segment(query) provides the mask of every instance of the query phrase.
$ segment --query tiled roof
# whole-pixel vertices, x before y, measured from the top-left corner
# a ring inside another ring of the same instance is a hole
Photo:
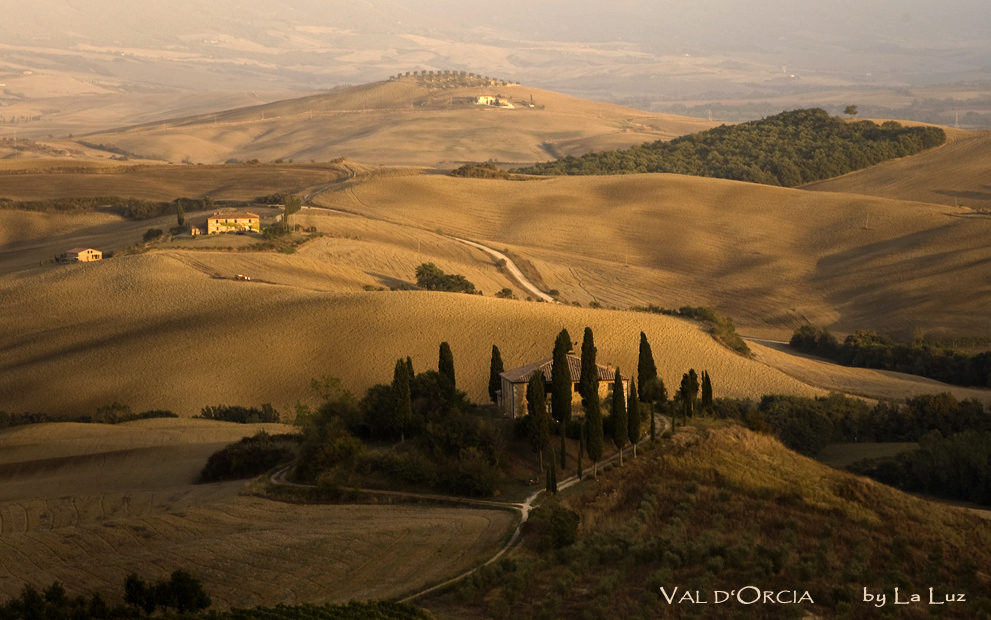
[[[524,383],[528,381],[535,371],[539,370],[543,373],[546,381],[550,382],[552,377],[553,357],[503,372],[500,376],[508,380],[512,383]],[[576,355],[569,353],[567,357],[571,380],[574,383],[579,381],[581,373],[581,358]],[[615,377],[615,369],[606,365],[596,364],[600,381],[612,381]],[[621,374],[621,379],[625,381],[629,378]]]
[[[215,213],[207,219],[213,220],[216,219],[260,219],[258,215],[256,214],[245,212],[222,212],[218,213]]]
[[[71,249],[66,252],[67,254],[76,253],[76,254],[89,251],[92,249],[88,248],[73,248],[75,249]]]

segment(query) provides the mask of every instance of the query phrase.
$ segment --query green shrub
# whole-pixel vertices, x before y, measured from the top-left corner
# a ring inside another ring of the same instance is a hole
[[[263,431],[229,445],[211,455],[199,476],[198,483],[206,483],[255,477],[281,464],[288,463],[295,457],[299,443],[300,436],[290,434],[270,435]]]

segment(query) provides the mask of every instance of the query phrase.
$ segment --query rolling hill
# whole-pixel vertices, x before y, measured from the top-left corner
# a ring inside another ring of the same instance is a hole
[[[894,161],[886,162],[874,167],[837,178],[804,185],[804,189],[819,191],[849,193],[964,207],[977,211],[991,211],[991,184],[987,172],[987,163],[991,158],[991,131],[976,132],[957,132],[948,144],[928,152]]]
[[[736,320],[745,333],[787,340],[792,330],[807,321],[839,332],[871,328],[911,337],[919,329],[934,334],[991,335],[984,307],[991,301],[986,284],[987,243],[991,219],[969,209],[848,194],[807,191],[674,175],[645,174],[595,177],[563,177],[526,181],[463,179],[433,175],[377,176],[316,197],[317,204],[412,227],[456,235],[510,250],[531,261],[549,289],[557,289],[564,300],[621,307],[652,304],[667,307],[710,304]]]
[[[712,127],[714,123],[680,116],[651,114],[619,106],[583,100],[527,86],[468,86],[425,84],[406,78],[351,87],[318,95],[131,127],[114,132],[91,134],[82,138],[89,143],[111,144],[126,151],[161,160],[218,163],[231,159],[325,161],[343,156],[363,163],[453,167],[457,162],[492,160],[519,163],[544,161],[560,154],[578,154],[593,150],[666,139]],[[502,94],[514,105],[514,109],[455,102],[458,98]]]

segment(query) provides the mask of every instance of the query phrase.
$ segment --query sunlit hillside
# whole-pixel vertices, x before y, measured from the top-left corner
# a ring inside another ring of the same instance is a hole
[[[308,97],[149,124],[118,131],[84,136],[85,141],[111,145],[132,153],[163,160],[220,163],[230,159],[324,161],[340,157],[368,163],[453,167],[459,162],[493,160],[516,163],[542,161],[564,154],[572,154],[668,139],[714,126],[711,122],[679,116],[653,114],[614,105],[583,100],[525,85],[459,86],[441,87],[404,79],[362,85]],[[459,102],[480,95],[502,95],[513,108]]]

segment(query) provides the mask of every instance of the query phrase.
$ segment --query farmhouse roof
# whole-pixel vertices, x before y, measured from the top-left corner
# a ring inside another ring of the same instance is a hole
[[[84,252],[89,251],[92,249],[90,248],[74,248],[69,250],[65,253],[70,254],[74,253],[76,254]]]
[[[546,381],[550,382],[553,363],[553,357],[536,362],[503,372],[500,376],[508,380],[512,383],[526,383],[536,370],[542,372]],[[581,374],[581,358],[569,352],[567,356],[568,365],[572,383],[578,382]],[[615,369],[606,365],[596,364],[600,381],[613,381],[615,374]],[[629,378],[621,374],[621,379],[625,381]]]
[[[259,219],[259,215],[247,212],[240,212],[232,211],[230,212],[223,212],[215,213],[208,219],[218,219],[223,218],[228,219],[232,218],[237,219],[248,219],[252,218]]]

